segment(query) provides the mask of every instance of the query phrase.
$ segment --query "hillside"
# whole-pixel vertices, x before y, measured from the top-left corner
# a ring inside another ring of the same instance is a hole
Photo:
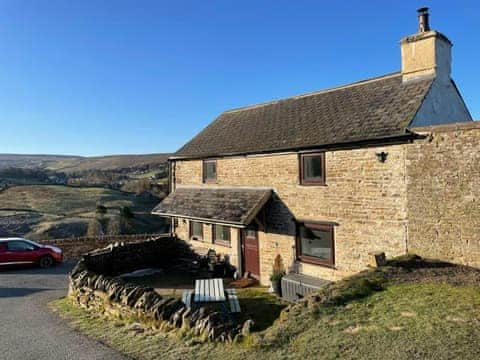
[[[125,155],[116,155],[96,157],[67,156],[59,155],[30,155],[8,154],[0,154],[0,168],[13,167],[34,169],[37,168],[67,173],[79,171],[100,170],[112,170],[139,167],[147,165],[157,165],[164,164],[170,154]]]
[[[160,200],[153,196],[137,196],[133,194],[111,189],[94,187],[75,187],[56,185],[31,185],[29,186],[14,186],[0,192],[0,236],[25,236],[35,239],[59,238],[85,235],[90,221],[98,217],[96,210],[97,205],[101,204],[107,208],[107,213],[101,216],[107,221],[118,216],[120,209],[124,207],[130,208],[134,214],[131,232],[141,233],[160,232],[165,229],[163,219],[149,214],[151,210]]]

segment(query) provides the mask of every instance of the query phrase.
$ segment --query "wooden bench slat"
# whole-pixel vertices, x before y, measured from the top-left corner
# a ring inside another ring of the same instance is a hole
[[[220,297],[220,290],[219,283],[219,279],[213,279],[213,285],[215,289],[215,300],[218,301]]]
[[[230,306],[231,312],[238,313],[236,312],[241,312],[239,301],[236,289],[227,289],[226,291],[228,295],[229,304]]]
[[[185,307],[189,308],[191,307],[191,303],[193,291],[191,290],[186,290],[188,291],[184,291],[182,295],[182,302],[187,306]]]
[[[205,280],[201,280],[200,283],[200,292],[199,290],[200,296],[200,302],[205,302]]]
[[[199,301],[200,291],[200,282],[201,281],[197,280],[195,282],[195,294],[194,301],[197,302]]]
[[[212,281],[209,281],[209,290],[211,297],[210,301],[211,300],[215,301],[216,295],[214,284]]]

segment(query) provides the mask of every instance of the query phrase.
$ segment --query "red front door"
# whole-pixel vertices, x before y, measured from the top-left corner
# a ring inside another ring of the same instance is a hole
[[[255,277],[259,277],[260,273],[259,258],[259,244],[258,240],[257,231],[253,229],[244,229],[243,232],[243,237],[244,259],[244,272],[248,272]]]

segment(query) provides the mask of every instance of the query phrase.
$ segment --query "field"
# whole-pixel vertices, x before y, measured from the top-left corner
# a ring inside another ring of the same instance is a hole
[[[129,206],[134,213],[136,232],[154,232],[161,231],[164,225],[163,220],[148,213],[159,202],[158,198],[137,196],[133,194],[105,188],[85,187],[73,187],[57,185],[31,185],[29,186],[15,186],[0,192],[0,236],[26,235],[34,239],[77,236],[84,235],[90,220],[96,216],[95,212],[98,204],[105,206],[109,215],[117,214],[120,207]]]
[[[329,285],[314,296],[286,308],[275,322],[265,330],[255,332],[242,343],[229,345],[207,343],[175,334],[159,334],[147,329],[142,333],[131,331],[131,319],[108,321],[103,317],[74,306],[67,298],[52,302],[51,307],[75,328],[134,358],[141,359],[266,359],[473,359],[480,359],[480,270],[441,263],[404,259],[380,269],[367,271],[340,282]]]

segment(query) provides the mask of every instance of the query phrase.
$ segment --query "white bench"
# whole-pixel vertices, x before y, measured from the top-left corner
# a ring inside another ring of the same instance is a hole
[[[186,306],[188,308],[192,307],[191,306],[192,299],[193,295],[193,290],[187,290],[183,292],[182,297],[182,301]]]
[[[239,300],[238,298],[236,289],[226,289],[226,292],[228,296],[229,306],[230,304],[230,309],[232,313],[237,313],[241,312]]]
[[[237,313],[241,312],[239,300],[237,294],[237,290],[232,288],[223,290],[223,281],[220,279],[208,279],[204,280],[197,280],[195,284],[195,290],[187,290],[182,293],[182,302],[189,308],[196,303],[224,303],[228,301],[229,308],[231,313]]]

